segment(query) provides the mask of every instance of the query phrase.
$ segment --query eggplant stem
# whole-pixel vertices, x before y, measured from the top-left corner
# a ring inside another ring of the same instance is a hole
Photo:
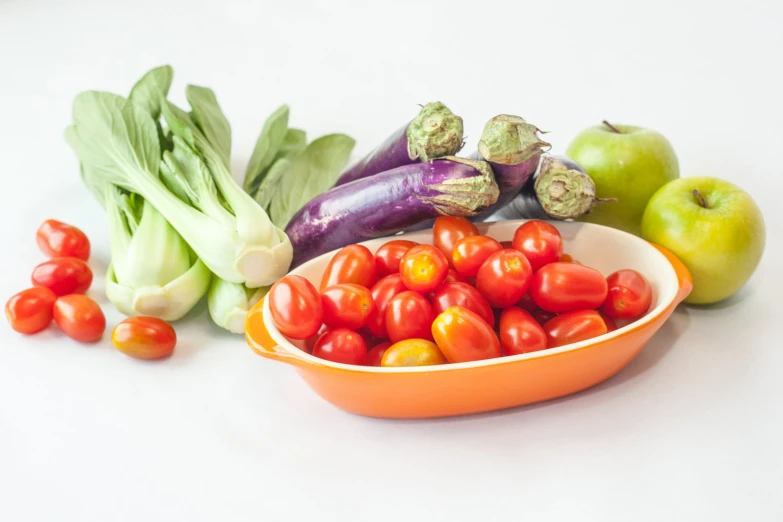
[[[622,134],[622,132],[617,128],[613,125],[608,122],[607,120],[603,120],[602,123],[606,126],[612,131],[619,134]]]
[[[694,189],[692,192],[693,196],[697,199],[698,204],[702,207],[706,209],[709,209],[710,207],[705,197],[704,196],[698,189]]]

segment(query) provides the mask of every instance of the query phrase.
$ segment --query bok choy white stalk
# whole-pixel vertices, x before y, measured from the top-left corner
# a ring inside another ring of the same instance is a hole
[[[212,281],[207,296],[208,306],[211,318],[217,325],[234,333],[244,333],[246,316],[250,309],[266,295],[271,287],[263,287],[255,289],[251,289],[241,284],[232,283],[216,277]]]

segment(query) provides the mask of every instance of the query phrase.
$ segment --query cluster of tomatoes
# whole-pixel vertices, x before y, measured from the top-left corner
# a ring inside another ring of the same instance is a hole
[[[335,254],[324,272],[319,292],[307,279],[289,274],[274,285],[268,295],[271,314],[278,331],[292,339],[305,341],[305,348],[315,356],[339,363],[378,366],[417,366],[474,361],[541,350],[590,339],[617,328],[615,320],[635,320],[646,313],[652,302],[652,289],[644,276],[633,270],[621,270],[605,278],[600,272],[579,263],[563,253],[563,240],[555,226],[539,220],[529,221],[518,227],[512,241],[505,244],[482,234],[466,218],[440,217],[433,226],[433,246],[394,239],[380,247],[374,255],[363,245],[349,245]]]
[[[106,327],[106,319],[99,305],[85,294],[92,284],[93,274],[87,262],[90,256],[91,245],[89,239],[79,228],[54,220],[46,220],[35,234],[39,247],[50,259],[36,266],[31,277],[33,286],[11,297],[5,307],[6,318],[15,331],[25,334],[33,334],[45,330],[53,320],[62,332],[74,340],[85,343],[94,343],[101,339]],[[157,359],[171,354],[176,343],[176,334],[171,325],[159,319],[150,317],[133,317],[123,321],[116,326],[112,335],[112,342],[119,351],[136,358],[147,359]]]

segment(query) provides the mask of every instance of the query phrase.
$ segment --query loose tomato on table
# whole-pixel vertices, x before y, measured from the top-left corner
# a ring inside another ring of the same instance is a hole
[[[5,312],[8,322],[15,331],[25,334],[33,334],[46,329],[53,319],[53,306],[57,298],[56,294],[46,287],[33,287],[16,294],[6,303]]]
[[[356,284],[370,288],[377,281],[375,257],[365,246],[355,244],[344,247],[336,253],[327,266],[321,279],[320,290],[337,284],[346,283]]]
[[[140,316],[126,319],[118,324],[114,329],[112,335],[112,343],[117,350],[133,358],[148,360],[160,359],[172,354],[176,345],[177,339],[175,330],[169,323],[157,318]]]
[[[381,278],[392,274],[399,273],[400,263],[401,259],[410,248],[417,245],[415,242],[406,240],[392,240],[381,246],[375,253],[375,260],[377,277]]]
[[[551,224],[538,220],[530,220],[521,225],[515,232],[512,244],[513,248],[523,253],[529,261],[534,272],[546,265],[559,260],[563,251],[563,242],[559,231]]]
[[[358,365],[364,365],[367,357],[367,348],[365,342],[359,334],[351,330],[343,328],[329,330],[322,334],[316,342],[312,352],[314,356],[334,362]]]
[[[487,299],[491,306],[498,308],[503,308],[517,304],[523,297],[528,290],[533,273],[529,261],[522,253],[514,249],[506,249],[492,254],[481,266],[476,277],[476,289]]]
[[[493,254],[503,249],[500,243],[494,239],[487,236],[470,236],[460,240],[455,244],[452,252],[451,261],[457,273],[464,277],[476,277],[479,269],[484,262]]]
[[[452,251],[455,245],[460,239],[471,236],[478,236],[479,232],[475,225],[463,217],[443,216],[436,219],[433,226],[433,244],[443,253],[447,260],[451,261],[452,255]]]
[[[272,287],[268,295],[270,310],[274,323],[282,334],[293,339],[304,340],[318,332],[323,322],[323,309],[320,295],[313,285],[307,280],[300,276],[288,275],[277,281]]]
[[[606,315],[614,319],[623,319],[630,320],[638,318],[646,313],[652,303],[652,289],[650,284],[644,276],[635,270],[626,269],[615,272],[607,278],[608,294],[601,308]]]
[[[386,328],[386,310],[391,299],[399,294],[408,290],[399,274],[393,274],[383,278],[372,287],[371,293],[374,303],[373,309],[368,317],[367,326],[370,331],[375,337],[384,338],[388,338],[388,334]]]
[[[465,283],[454,282],[441,285],[435,293],[432,300],[433,310],[436,315],[442,313],[452,306],[460,306],[468,309],[476,313],[492,327],[494,327],[495,321],[494,313],[490,305],[484,297],[473,287]]]
[[[44,254],[52,258],[65,257],[71,257],[86,261],[89,259],[91,247],[89,239],[80,229],[56,220],[51,219],[44,222],[39,228],[36,233],[36,239],[39,247]]]
[[[385,341],[376,345],[369,350],[365,362],[365,366],[381,366],[382,359],[385,352],[391,345],[390,341]]]
[[[579,264],[556,262],[545,266],[533,275],[530,287],[530,294],[536,304],[541,308],[550,312],[561,313],[584,309],[593,309],[599,307],[607,297],[607,282],[601,273],[596,270]]]
[[[106,326],[105,317],[100,307],[95,301],[84,295],[78,294],[73,294],[57,298],[53,307],[53,318],[58,327],[69,337],[80,342],[89,343],[98,341],[102,336]]]
[[[437,345],[431,341],[420,339],[408,339],[393,344],[385,350],[381,362],[381,366],[386,367],[405,367],[426,366],[444,364],[447,362]]]
[[[405,291],[394,296],[387,305],[385,316],[385,324],[389,340],[394,343],[407,339],[418,338],[428,340],[432,340],[432,334],[430,328],[435,317],[431,304],[421,295],[412,291]]]
[[[548,347],[556,347],[574,343],[596,337],[607,333],[607,327],[599,313],[594,310],[580,310],[561,314],[544,324],[543,328],[546,333]]]
[[[360,285],[346,283],[332,286],[321,291],[321,301],[323,312],[323,323],[330,328],[345,328],[356,330],[365,325],[373,308],[373,300],[370,290]]]
[[[499,339],[488,323],[477,314],[463,307],[454,306],[439,314],[432,323],[432,335],[436,344],[447,360],[452,363],[473,361],[499,357],[502,353]]]
[[[404,283],[408,289],[422,293],[428,293],[433,291],[442,284],[448,273],[448,261],[441,251],[430,245],[418,245],[409,249],[407,253],[402,257],[400,264],[400,274]]]
[[[48,260],[35,267],[31,276],[33,286],[49,288],[58,296],[73,294],[84,294],[89,288],[93,279],[92,271],[86,263],[80,259],[69,257],[61,257]]]
[[[502,311],[499,327],[499,338],[505,355],[514,355],[547,349],[547,339],[545,331],[529,312],[517,307],[509,307]]]

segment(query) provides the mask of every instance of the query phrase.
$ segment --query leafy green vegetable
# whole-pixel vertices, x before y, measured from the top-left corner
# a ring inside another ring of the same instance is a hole
[[[307,144],[306,133],[302,130],[293,128],[289,128],[286,133],[284,140],[274,159],[288,158],[304,150]]]
[[[282,178],[289,171],[292,162],[287,158],[282,158],[273,163],[256,193],[256,200],[260,206],[269,212],[269,208],[273,199],[278,195],[278,187]]]
[[[133,87],[130,92],[129,100],[150,114],[155,121],[159,118],[161,111],[161,103],[169,91],[173,78],[173,70],[170,66],[164,65],[153,69],[147,72]]]
[[[230,169],[231,135],[231,130],[229,122],[219,107],[215,94],[210,88],[189,85],[186,89],[186,97],[192,109],[193,120],[205,137],[222,160],[225,167]]]
[[[287,137],[289,110],[288,105],[283,105],[270,115],[266,121],[257,140],[246,170],[243,186],[246,191],[253,195],[253,187],[258,187],[279,150]]]

